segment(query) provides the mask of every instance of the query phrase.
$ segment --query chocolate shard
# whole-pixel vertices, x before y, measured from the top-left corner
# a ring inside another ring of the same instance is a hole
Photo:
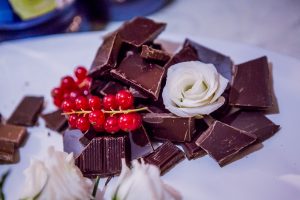
[[[16,157],[16,153],[9,153],[0,151],[0,164],[5,163],[5,164],[8,163],[13,163],[17,162]]]
[[[106,38],[104,40],[102,44],[99,48],[93,61],[89,72],[89,75],[94,78],[99,77],[105,73],[106,72],[115,67],[117,63],[119,54],[122,44],[122,42],[117,31],[111,34]]]
[[[104,96],[109,95],[107,94],[111,94],[115,95],[118,91],[123,90],[128,88],[124,85],[118,82],[114,81],[110,81],[100,90],[100,94]]]
[[[142,17],[137,17],[126,23],[125,22],[118,31],[119,34],[122,41],[130,45],[137,47],[141,47],[142,45],[152,41],[165,29],[166,25],[165,23],[159,23],[155,22],[152,20]]]
[[[135,98],[142,99],[148,99],[148,97],[138,90],[132,87],[130,87],[129,90]]]
[[[146,129],[142,126],[140,128],[129,133],[129,135],[131,146],[131,158],[132,160],[140,158],[145,156],[153,152],[154,150],[154,149],[151,142],[147,132],[146,133]]]
[[[56,110],[56,111],[42,115],[43,120],[44,119],[46,123],[46,127],[50,128],[52,130],[59,132],[64,131],[68,126],[68,122],[65,116],[62,115],[62,111],[60,110]]]
[[[180,51],[173,55],[170,60],[166,63],[165,68],[168,68],[173,65],[178,63],[190,61],[194,61],[198,60],[198,56],[196,51],[195,50],[195,49],[190,46],[184,46]]]
[[[196,141],[200,136],[208,127],[202,118],[200,121],[199,119],[196,121],[197,125],[197,131],[193,136],[191,141],[189,142],[182,143],[181,145],[188,160],[196,159],[205,155],[206,155],[206,152],[200,147],[196,145]]]
[[[233,63],[231,59],[227,56],[220,53],[214,50],[210,49],[195,42],[189,39],[186,39],[184,43],[184,47],[189,46],[193,48],[194,48],[197,53],[198,60],[205,63],[210,63],[214,65],[219,73],[229,80],[231,80],[232,76]]]
[[[272,92],[270,84],[270,73],[268,65],[267,57],[265,56],[260,58],[259,58],[237,65],[235,71],[232,85],[229,97],[229,104],[233,106],[240,107],[255,109],[266,109],[272,107]]]
[[[91,128],[87,131],[87,132],[82,135],[82,137],[80,137],[79,141],[85,146],[87,146],[93,138],[97,137],[99,135],[96,131]],[[105,134],[104,132],[103,135]]]
[[[149,132],[150,136],[154,138],[160,140],[168,140],[174,142],[190,142],[192,138],[192,136],[195,132],[195,119],[193,118],[184,118],[180,117],[167,113],[148,113],[143,116],[143,121],[145,126]]]
[[[33,126],[36,124],[38,116],[42,110],[44,102],[44,98],[42,97],[29,96],[25,96],[19,104],[13,113],[8,120],[7,123],[12,124],[26,126]]]
[[[167,141],[160,146],[152,153],[145,157],[144,156],[144,160],[146,163],[156,165],[160,170],[162,175],[164,174],[181,161],[185,158],[183,152],[171,142],[169,141]]]
[[[102,89],[109,81],[106,80],[93,78],[91,83],[90,92],[93,95],[97,96],[101,96],[101,91]]]
[[[11,142],[3,141],[0,140],[0,152],[4,152],[12,154],[15,152],[15,144]]]
[[[2,125],[4,124],[0,124],[0,143],[2,144],[6,143],[10,143],[14,145],[14,148],[20,147],[22,144],[27,135],[27,131],[25,127],[13,125],[8,124]],[[2,150],[3,150],[3,146],[1,145],[2,146]],[[10,146],[9,144],[8,146]],[[10,151],[9,149],[8,151]]]
[[[146,62],[141,56],[137,54],[127,56],[120,64],[119,67],[110,71],[111,75],[117,79],[135,88],[140,90],[147,95],[157,101],[160,92],[162,79],[164,75],[164,69],[158,65]]]
[[[63,148],[65,152],[69,153],[73,153],[74,158],[77,158],[82,152],[84,148],[84,146],[79,140],[83,135],[83,134],[80,130],[74,129],[72,130],[66,130],[63,134]]]
[[[229,162],[231,159],[243,149],[251,144],[256,141],[256,136],[243,130],[237,129],[233,127],[223,123],[219,121],[215,121],[196,141],[196,144],[202,148],[222,166]]]
[[[279,129],[280,126],[275,124],[265,116],[262,112],[254,111],[238,111],[236,112],[231,114],[231,115],[224,117],[221,121],[234,127],[245,131],[250,133],[254,135],[256,135],[258,141],[261,142],[269,138],[275,134]]]
[[[142,45],[141,57],[148,60],[157,61],[162,62],[160,63],[164,64],[170,59],[170,55],[166,52],[162,50],[155,49],[151,47],[146,45]]]
[[[97,137],[92,140],[85,148],[82,152],[79,157],[76,158],[75,162],[76,164],[82,172],[84,176],[94,178],[98,176],[102,177],[106,177],[116,175],[121,172],[121,161],[123,157],[126,162],[130,161],[130,147],[128,135],[117,135],[115,136],[109,136]]]

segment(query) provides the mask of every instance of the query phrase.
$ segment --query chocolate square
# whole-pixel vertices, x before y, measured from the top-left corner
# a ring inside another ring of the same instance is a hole
[[[196,51],[195,50],[195,49],[190,46],[184,46],[180,51],[173,55],[170,60],[166,63],[165,68],[168,68],[173,65],[178,63],[190,61],[194,61],[198,60],[198,56]]]
[[[170,59],[170,55],[166,52],[162,50],[155,49],[151,47],[146,45],[142,45],[141,57],[142,57],[147,60],[153,61],[157,61],[161,63],[163,65]]]
[[[16,148],[21,146],[23,142],[27,135],[27,131],[25,127],[13,125],[7,124],[0,124],[0,141],[2,144],[7,143],[11,143]],[[4,147],[1,144],[2,148]],[[10,146],[12,145],[7,145]],[[10,151],[12,150],[7,150]]]
[[[56,110],[56,111],[42,115],[42,117],[45,121],[46,123],[46,127],[50,128],[52,130],[59,132],[64,131],[68,126],[68,122],[65,116],[63,115],[61,110]]]

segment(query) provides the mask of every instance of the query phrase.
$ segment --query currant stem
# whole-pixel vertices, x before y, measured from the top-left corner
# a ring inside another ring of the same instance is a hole
[[[120,110],[113,110],[109,111],[101,109],[103,110],[100,110],[104,113],[111,114],[126,114],[134,112],[145,111],[145,110],[149,111],[148,107],[144,107],[136,109]],[[81,114],[85,115],[90,113],[93,111],[89,111],[81,110],[83,111],[78,111],[66,112],[62,113],[62,115],[66,115],[79,114],[79,115]]]

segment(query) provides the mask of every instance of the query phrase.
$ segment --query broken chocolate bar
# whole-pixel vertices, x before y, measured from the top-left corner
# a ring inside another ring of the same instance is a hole
[[[169,141],[167,141],[160,146],[152,153],[145,157],[144,156],[144,160],[146,163],[156,165],[160,170],[162,175],[164,174],[173,167],[185,158],[183,152],[171,142]]]
[[[8,119],[7,123],[12,124],[26,126],[31,126],[35,125],[37,120],[38,116],[42,110],[44,101],[44,97],[25,96],[19,104],[9,119]]]
[[[12,143],[14,146],[16,148],[20,146],[24,140],[27,134],[27,131],[25,127],[13,125],[8,124],[2,125],[4,124],[0,124],[0,141],[2,144],[7,143]],[[3,146],[2,147],[3,149]]]
[[[129,135],[131,146],[131,159],[133,160],[147,155],[153,152],[154,149],[153,148],[152,144],[148,135],[145,128],[142,125],[140,128],[129,133]]]
[[[142,45],[142,48],[141,57],[148,60],[159,61],[163,64],[164,64],[170,59],[170,55],[166,52],[161,50],[158,50],[146,45]]]
[[[252,134],[256,135],[258,141],[262,142],[263,141],[269,138],[275,134],[279,129],[280,126],[275,124],[265,116],[262,112],[252,111],[238,111],[226,117],[221,120],[221,121],[234,127],[248,132]]]
[[[214,65],[219,73],[229,80],[231,80],[232,76],[232,73],[233,63],[230,57],[224,55],[214,50],[210,49],[195,42],[191,40],[187,39],[186,39],[184,43],[184,47],[189,46],[193,48],[194,48],[197,53],[198,60],[205,63],[210,63]]]
[[[272,107],[272,92],[270,84],[270,75],[267,58],[266,56],[253,60],[237,65],[235,71],[232,85],[229,97],[229,104],[233,106],[256,109],[266,109]]]
[[[256,140],[256,136],[243,130],[237,129],[233,127],[223,123],[219,121],[216,121],[197,139],[196,144],[202,148],[222,166],[229,162],[235,155],[243,149],[251,144]]]
[[[130,146],[129,142],[128,135],[115,135],[113,136],[106,136],[93,138],[91,142],[87,145],[80,155],[80,156],[76,158],[76,164],[79,168],[83,174],[83,175],[87,177],[94,178],[98,176],[102,177],[106,177],[114,175],[119,174],[121,170],[121,159],[124,158],[126,162],[130,161]]]
[[[127,56],[121,63],[119,67],[110,71],[111,75],[117,79],[123,82],[128,84],[133,87],[139,89],[150,97],[156,100],[158,99],[161,87],[161,83],[164,73],[164,69],[158,65],[146,62],[140,55],[135,54]]]
[[[119,90],[121,90],[127,89],[127,87],[123,85],[122,84],[115,81],[110,81],[100,90],[100,94],[104,96],[109,95],[107,94],[111,94],[115,95]]]
[[[168,68],[173,65],[178,63],[190,61],[194,61],[198,60],[198,56],[196,51],[195,50],[195,49],[190,46],[184,46],[180,51],[173,55],[173,57],[169,60],[165,66],[165,68]]]
[[[9,153],[0,151],[0,164],[3,163],[12,163],[16,162],[16,153]]]
[[[145,127],[149,130],[149,134],[154,138],[160,140],[168,140],[174,142],[190,142],[193,134],[195,133],[195,122],[194,118],[185,118],[166,113],[148,113],[143,116],[143,120]]]
[[[68,130],[63,133],[63,148],[65,152],[69,153],[73,153],[75,159],[76,158],[83,152],[84,146],[79,140],[83,135],[83,133],[79,130],[75,129],[73,130]]]
[[[46,127],[47,127],[55,131],[60,132],[65,130],[68,126],[68,122],[65,116],[62,115],[62,111],[60,110],[58,110],[56,111],[42,115],[43,120],[44,119],[46,123]]]
[[[94,79],[96,78],[92,79],[91,85],[90,88],[90,92],[92,95],[101,96],[101,93],[100,93],[102,89],[108,82],[107,80],[99,79]]]

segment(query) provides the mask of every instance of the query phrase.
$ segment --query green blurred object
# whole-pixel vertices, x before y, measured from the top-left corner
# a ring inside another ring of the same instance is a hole
[[[50,12],[56,9],[56,1],[54,0],[9,0],[10,3],[12,7],[15,12],[22,20],[26,20],[34,18]]]

